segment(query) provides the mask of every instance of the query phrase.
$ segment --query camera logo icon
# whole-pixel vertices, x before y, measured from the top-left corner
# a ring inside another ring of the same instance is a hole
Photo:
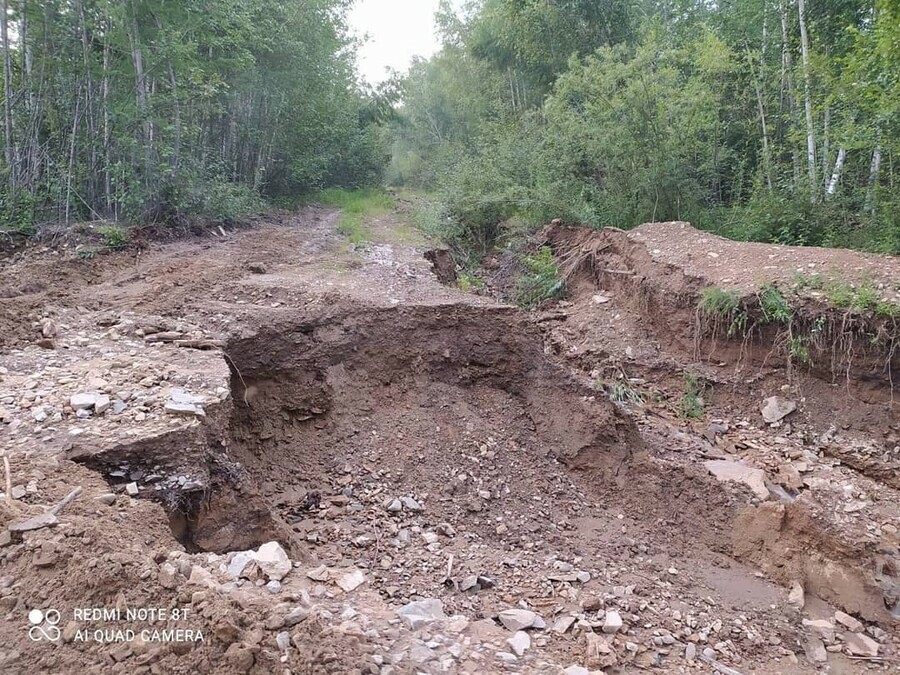
[[[28,619],[31,626],[28,633],[30,639],[37,642],[45,639],[52,642],[60,638],[61,632],[58,627],[61,617],[59,610],[53,609],[45,610],[33,609],[28,613]]]

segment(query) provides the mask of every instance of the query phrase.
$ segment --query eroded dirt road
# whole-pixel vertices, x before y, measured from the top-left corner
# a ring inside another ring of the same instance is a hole
[[[677,672],[793,673],[889,671],[897,666],[898,492],[890,474],[835,461],[833,447],[890,448],[890,416],[877,438],[823,427],[819,414],[770,427],[759,415],[759,396],[782,394],[776,370],[725,397],[690,424],[650,402],[649,390],[675,398],[687,352],[650,335],[627,286],[582,279],[569,301],[534,315],[438,284],[422,254],[427,244],[393,215],[372,224],[373,243],[353,250],[335,230],[335,211],[310,209],[246,230],[84,260],[66,251],[31,251],[0,266],[0,438],[11,459],[12,501],[0,504],[0,593],[0,670],[5,673],[192,673],[634,672],[649,669]],[[648,400],[614,404],[596,384],[614,364]],[[23,531],[22,524],[79,487],[84,490],[47,525]],[[164,608],[165,618],[128,615],[146,608]],[[76,609],[108,609],[99,619]]]

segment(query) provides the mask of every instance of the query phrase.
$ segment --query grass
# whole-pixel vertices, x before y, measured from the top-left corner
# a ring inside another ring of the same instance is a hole
[[[701,377],[693,373],[687,372],[684,376],[685,392],[680,401],[680,409],[679,413],[681,417],[686,418],[695,419],[700,417],[704,414],[706,406],[705,396],[709,387],[708,383]]]
[[[341,212],[337,225],[337,230],[342,234],[347,237],[351,244],[357,245],[370,241],[371,235],[367,223],[368,219],[387,214],[393,206],[393,201],[390,195],[381,189],[373,189],[349,190],[337,188],[333,188],[317,193],[312,200],[329,206],[340,208]]]
[[[877,316],[892,319],[900,318],[900,304],[881,300],[877,289],[872,281],[867,279],[857,285],[838,279],[826,280],[817,274],[810,275],[796,274],[794,290],[813,289],[823,291],[827,300],[834,306],[860,312],[873,311]]]
[[[735,291],[727,291],[714,286],[702,289],[700,301],[698,306],[700,311],[706,315],[713,318],[716,322],[721,322],[728,325],[727,332],[728,337],[744,334],[748,320],[747,312],[740,307],[740,295]]]
[[[760,306],[762,311],[764,323],[790,323],[793,318],[793,313],[787,301],[776,286],[770,283],[763,286],[759,294]]]
[[[526,270],[517,280],[514,294],[516,303],[523,308],[532,308],[551,298],[564,297],[566,290],[566,285],[550,247],[542,246],[535,255],[526,255],[522,261]]]

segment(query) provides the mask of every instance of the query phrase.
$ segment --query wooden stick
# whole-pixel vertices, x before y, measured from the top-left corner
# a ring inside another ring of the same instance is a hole
[[[68,495],[50,509],[48,512],[56,515],[71,502],[82,492],[83,488],[80,485],[71,491]]]

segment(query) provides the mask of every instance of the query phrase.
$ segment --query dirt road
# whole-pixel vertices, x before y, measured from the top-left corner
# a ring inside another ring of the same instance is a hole
[[[335,230],[336,212],[311,208],[244,229],[83,260],[71,250],[28,250],[0,266],[0,433],[11,464],[12,499],[0,504],[0,670],[5,673],[193,673],[634,672],[651,668],[677,672],[795,673],[888,671],[897,664],[898,488],[891,477],[893,417],[874,434],[828,426],[821,406],[797,396],[773,365],[749,385],[704,360],[704,381],[717,383],[700,418],[685,421],[669,403],[683,395],[683,373],[694,351],[659,336],[625,284],[581,276],[567,301],[533,314],[437,283],[422,253],[429,245],[396,214],[371,223],[372,242],[354,249]],[[770,425],[760,415],[761,398],[777,395],[800,408]],[[55,504],[77,486],[84,490],[49,523],[20,524]],[[853,409],[877,417],[886,404],[877,397]],[[637,394],[609,398],[611,381]]]

